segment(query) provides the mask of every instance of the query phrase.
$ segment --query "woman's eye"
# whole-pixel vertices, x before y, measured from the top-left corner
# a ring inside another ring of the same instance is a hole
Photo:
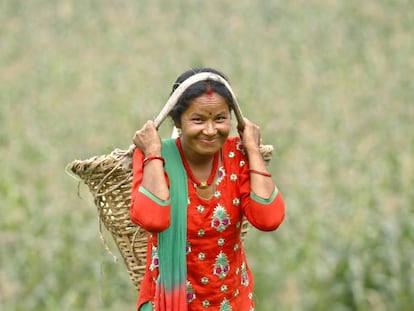
[[[200,118],[192,118],[192,121],[195,123],[201,123],[202,121],[202,119]]]

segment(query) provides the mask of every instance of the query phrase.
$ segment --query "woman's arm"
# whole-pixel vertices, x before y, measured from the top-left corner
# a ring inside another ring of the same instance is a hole
[[[163,168],[163,160],[161,157],[161,140],[152,121],[148,121],[143,128],[135,133],[134,142],[137,148],[134,152],[133,159],[133,177],[131,193],[131,203],[130,216],[132,221],[150,232],[159,232],[165,230],[170,225],[170,206],[168,180]]]
[[[249,163],[250,183],[251,191],[259,197],[268,199],[272,195],[275,185],[272,179],[270,174],[267,169],[259,148],[260,142],[260,128],[249,120],[245,118],[245,126],[242,133],[243,146],[246,151]]]
[[[251,193],[249,198],[242,203],[243,213],[252,225],[258,229],[264,231],[272,231],[277,229],[283,221],[285,216],[285,207],[282,195],[275,187],[274,190],[270,198],[266,199],[261,198]]]
[[[244,181],[241,186],[242,190],[245,194],[243,200],[243,212],[251,224],[260,230],[267,231],[275,230],[283,221],[285,214],[285,207],[283,198],[272,179],[272,175],[267,169],[266,165],[260,152],[260,128],[247,119],[245,119],[245,127],[242,133],[243,145],[247,155],[249,165],[248,170],[242,173],[244,176]]]
[[[143,163],[143,171],[142,186],[156,197],[162,200],[166,200],[169,199],[169,191],[167,183],[165,179],[163,165],[164,163],[161,156],[161,152],[162,146],[161,139],[156,129],[153,121],[147,121],[143,128],[136,132],[133,140],[137,148],[141,150],[144,156]]]

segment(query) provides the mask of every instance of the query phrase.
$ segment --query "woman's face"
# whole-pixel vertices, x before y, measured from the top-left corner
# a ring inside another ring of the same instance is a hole
[[[204,94],[192,100],[187,110],[182,113],[180,123],[175,125],[182,130],[181,143],[186,157],[210,156],[217,152],[222,146],[229,135],[231,128],[231,114],[228,105],[223,97],[217,93],[213,92],[209,94]]]

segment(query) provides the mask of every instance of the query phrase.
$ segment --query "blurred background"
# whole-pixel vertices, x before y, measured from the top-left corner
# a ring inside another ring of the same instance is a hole
[[[108,153],[115,148],[128,149],[134,132],[147,120],[154,118],[167,100],[172,84],[181,72],[193,66],[210,66],[224,71],[229,77],[245,115],[262,127],[264,143],[276,147],[270,167],[287,204],[287,219],[276,232],[266,233],[250,230],[246,243],[248,257],[255,275],[257,311],[356,310],[412,310],[414,303],[414,81],[414,35],[414,2],[385,0],[233,1],[228,0],[192,1],[29,0],[25,1],[4,0],[0,5],[0,164],[0,309],[4,311],[33,310],[134,310],[137,294],[122,262],[114,263],[99,239],[98,215],[87,189],[65,173],[65,166],[71,161]],[[170,123],[166,121],[160,131],[164,137],[170,136]]]

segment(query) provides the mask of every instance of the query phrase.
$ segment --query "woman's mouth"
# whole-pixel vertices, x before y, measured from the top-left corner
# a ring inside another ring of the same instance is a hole
[[[205,144],[213,144],[217,142],[217,139],[215,138],[213,139],[200,139],[201,142]]]

